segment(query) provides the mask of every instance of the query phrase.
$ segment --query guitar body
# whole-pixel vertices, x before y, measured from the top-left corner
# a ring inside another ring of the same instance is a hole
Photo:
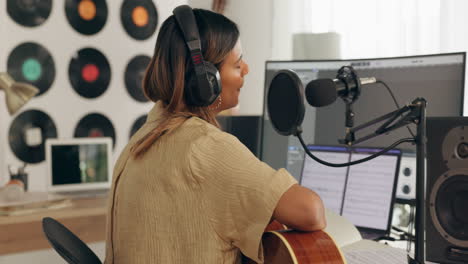
[[[344,264],[346,263],[340,251],[337,247],[332,238],[324,231],[304,232],[288,230],[282,230],[280,231],[269,231],[264,234],[262,240],[264,251],[264,256],[265,264]]]
[[[262,238],[262,242],[264,250],[264,264],[345,264],[346,262],[341,252],[331,237],[326,232],[322,231],[304,232],[292,230],[286,230],[285,226],[276,221],[272,221],[266,228]],[[256,263],[248,259],[243,264]]]

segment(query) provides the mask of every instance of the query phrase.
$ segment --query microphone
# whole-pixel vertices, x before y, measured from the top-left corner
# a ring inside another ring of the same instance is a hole
[[[375,83],[378,81],[375,77],[370,77],[368,78],[356,78],[352,79],[350,78],[328,79],[320,79],[314,80],[307,84],[305,92],[307,102],[312,106],[317,107],[321,107],[326,106],[332,104],[336,100],[338,96],[344,99],[350,99],[355,100],[359,96],[360,92],[360,86]]]

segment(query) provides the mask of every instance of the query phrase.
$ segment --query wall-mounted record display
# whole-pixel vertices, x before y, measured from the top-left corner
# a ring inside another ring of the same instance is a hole
[[[114,127],[111,121],[107,117],[102,114],[96,113],[91,113],[83,117],[78,123],[75,129],[74,137],[111,137],[113,141],[113,147],[116,143],[116,136]]]
[[[54,61],[48,50],[39,44],[31,42],[26,42],[15,47],[8,57],[7,62],[7,71],[16,81],[29,83],[37,87],[40,91],[36,96],[42,95],[44,93],[50,88],[55,78],[55,66]]]
[[[125,72],[125,85],[128,92],[132,98],[140,102],[149,102],[148,98],[144,95],[142,87],[142,82],[145,74],[146,68],[151,60],[150,57],[144,55],[140,55],[131,59],[129,63],[127,64]]]
[[[95,98],[103,94],[107,90],[111,77],[111,71],[109,63],[105,56],[99,51],[93,48],[83,48],[73,55],[69,65],[69,69],[68,73],[70,82],[74,90],[80,95],[86,98]]]
[[[130,133],[130,137],[128,138],[131,138],[146,121],[147,117],[147,115],[146,114],[137,118],[134,122],[131,128]]]
[[[23,26],[28,27],[33,27],[38,26],[45,22],[49,16],[51,12],[52,6],[52,0],[44,0],[40,1],[34,0],[7,0],[7,12],[10,17],[17,23]]]
[[[158,13],[156,8],[152,0],[125,0],[122,5],[121,8],[120,16],[122,24],[126,32],[133,38],[139,40],[143,40],[147,39],[152,36],[156,29],[158,22]]]
[[[108,15],[108,9],[107,4],[105,0],[65,0],[65,11],[67,19],[70,25],[78,32],[85,35],[91,35],[95,34],[101,30],[104,26],[106,22]]]
[[[7,72],[17,81],[29,83],[39,88],[39,93],[24,108],[11,117],[0,100],[0,186],[9,180],[8,165],[19,167],[24,162],[32,163],[27,168],[30,176],[27,188],[32,191],[47,191],[46,183],[48,170],[43,150],[37,151],[39,147],[38,137],[54,137],[60,139],[95,136],[109,136],[114,139],[114,151],[116,155],[121,152],[129,141],[129,134],[135,133],[145,121],[144,115],[150,110],[154,103],[144,97],[141,84],[145,69],[152,55],[157,33],[161,22],[171,15],[174,7],[183,4],[187,4],[187,0],[158,1],[154,0],[0,0],[0,30],[6,34],[0,35],[0,60],[4,67],[1,71]],[[20,114],[32,109],[34,114],[24,119]],[[40,121],[42,125],[35,125],[36,120]],[[21,127],[25,127],[25,133],[21,132]],[[63,111],[64,107],[72,111]],[[39,114],[37,110],[46,114]]]
[[[17,158],[27,163],[37,163],[42,162],[45,158],[45,140],[48,138],[57,138],[57,130],[54,121],[45,113],[39,110],[28,110],[18,115],[13,121],[10,126],[8,139],[11,150]]]

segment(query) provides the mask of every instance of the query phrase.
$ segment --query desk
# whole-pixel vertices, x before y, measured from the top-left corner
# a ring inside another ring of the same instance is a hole
[[[9,254],[27,251],[51,248],[42,230],[42,218],[49,216],[56,219],[68,228],[81,239],[87,243],[101,241],[105,240],[106,209],[107,198],[90,198],[86,199],[81,199],[73,200],[73,205],[67,208],[47,211],[32,214],[17,216],[0,216],[0,255]]]

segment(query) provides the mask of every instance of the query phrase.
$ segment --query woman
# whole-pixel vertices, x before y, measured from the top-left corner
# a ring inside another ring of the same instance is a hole
[[[300,230],[315,230],[324,228],[325,224],[323,203],[315,193],[298,185],[292,176],[284,169],[276,171],[258,159],[234,137],[219,130],[215,117],[220,111],[236,106],[244,79],[250,70],[242,57],[242,49],[237,26],[224,16],[206,10],[196,9],[192,11],[188,6],[184,6],[185,11],[193,15],[201,38],[201,51],[204,60],[213,64],[219,71],[222,91],[209,106],[194,106],[191,89],[197,89],[198,79],[194,80],[194,65],[200,66],[196,52],[191,54],[185,39],[183,33],[189,30],[180,25],[179,17],[171,16],[162,24],[157,40],[154,55],[148,67],[143,83],[144,92],[155,104],[144,125],[132,138],[122,153],[114,169],[113,183],[110,197],[107,230],[106,263],[240,263],[242,254],[257,262],[262,262],[261,234],[272,219]]]

